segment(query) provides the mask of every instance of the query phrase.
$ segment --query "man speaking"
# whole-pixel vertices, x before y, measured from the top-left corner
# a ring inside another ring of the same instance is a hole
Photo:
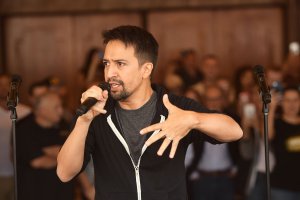
[[[76,176],[86,165],[92,156],[95,170],[95,178],[96,200],[187,200],[184,162],[186,150],[189,144],[195,140],[204,140],[213,143],[226,142],[236,140],[242,137],[242,130],[236,122],[226,115],[214,113],[190,99],[168,94],[161,87],[151,84],[151,76],[156,65],[158,53],[158,43],[150,33],[138,27],[132,26],[120,26],[103,33],[105,48],[103,63],[105,67],[105,80],[110,86],[110,91],[93,86],[83,93],[81,102],[92,97],[98,100],[88,112],[78,117],[74,128],[62,148],[58,156],[57,174],[63,182],[67,182]]]

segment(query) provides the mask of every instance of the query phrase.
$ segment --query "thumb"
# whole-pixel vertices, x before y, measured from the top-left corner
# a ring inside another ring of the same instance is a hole
[[[165,106],[169,111],[174,107],[172,103],[170,102],[167,94],[166,93],[163,97],[163,102]]]

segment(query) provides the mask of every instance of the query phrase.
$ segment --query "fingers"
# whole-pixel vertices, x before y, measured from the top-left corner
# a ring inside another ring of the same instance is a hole
[[[174,105],[170,103],[172,102],[170,102],[168,96],[166,93],[163,97],[163,102],[166,108],[170,111],[170,109],[172,109]]]
[[[162,155],[170,144],[172,143],[171,150],[169,156],[170,158],[174,158],[178,145],[180,140],[176,139],[173,139],[167,136],[164,140],[157,153],[159,156],[163,156]]]
[[[143,135],[144,134],[158,130],[161,130],[162,126],[162,123],[156,123],[158,124],[154,124],[147,127],[141,130],[140,133],[141,134]]]
[[[164,137],[165,137],[165,135],[163,131],[161,131],[155,135],[151,136],[145,143],[146,146],[149,146],[158,140]]]
[[[106,114],[107,112],[104,108],[104,107],[103,103],[105,102],[100,102],[100,101],[96,103],[92,108],[92,110],[97,111],[97,112],[102,114]]]
[[[96,86],[92,86],[82,94],[81,103],[83,103],[86,99],[90,97],[94,98],[98,100],[95,105],[93,105],[91,109],[84,115],[84,118],[88,121],[92,120],[94,117],[100,114],[106,114],[107,112],[104,108],[105,105],[108,98],[108,91],[106,90],[103,91],[100,87]]]
[[[175,158],[174,157],[175,154],[180,140],[176,140],[178,139],[174,140],[173,140],[171,149],[169,157],[171,158]]]
[[[166,149],[172,141],[171,139],[166,137],[164,140],[157,153],[159,156],[163,156],[162,155]]]
[[[145,143],[146,146],[149,146],[155,142],[160,139],[165,138],[157,153],[160,156],[162,156],[165,151],[170,144],[172,143],[171,149],[169,157],[172,158],[174,158],[175,152],[176,154],[177,147],[179,143],[180,139],[178,139],[178,137],[174,139],[170,136],[167,136],[165,132],[163,131],[162,131],[155,135],[154,135],[148,139]]]
[[[104,91],[100,88],[97,86],[93,86],[91,87],[82,94],[81,103],[87,99],[88,97],[92,97],[95,98],[100,101],[105,101],[108,97],[108,92],[106,90]]]

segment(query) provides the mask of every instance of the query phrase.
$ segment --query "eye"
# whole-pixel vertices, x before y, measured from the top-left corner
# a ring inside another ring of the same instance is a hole
[[[109,66],[109,62],[107,61],[103,61],[103,65],[106,67]]]
[[[120,67],[126,66],[125,65],[125,63],[123,62],[117,62],[117,66]]]

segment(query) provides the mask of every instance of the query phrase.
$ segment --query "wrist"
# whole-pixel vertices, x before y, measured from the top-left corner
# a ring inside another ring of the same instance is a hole
[[[76,124],[84,126],[84,125],[89,126],[91,123],[93,119],[92,117],[91,119],[84,116],[79,116],[77,119],[77,120]]]
[[[186,111],[190,113],[188,113],[189,118],[188,116],[187,119],[190,123],[190,124],[189,128],[191,129],[195,129],[200,126],[201,121],[200,118],[199,113],[198,113],[191,111]]]

